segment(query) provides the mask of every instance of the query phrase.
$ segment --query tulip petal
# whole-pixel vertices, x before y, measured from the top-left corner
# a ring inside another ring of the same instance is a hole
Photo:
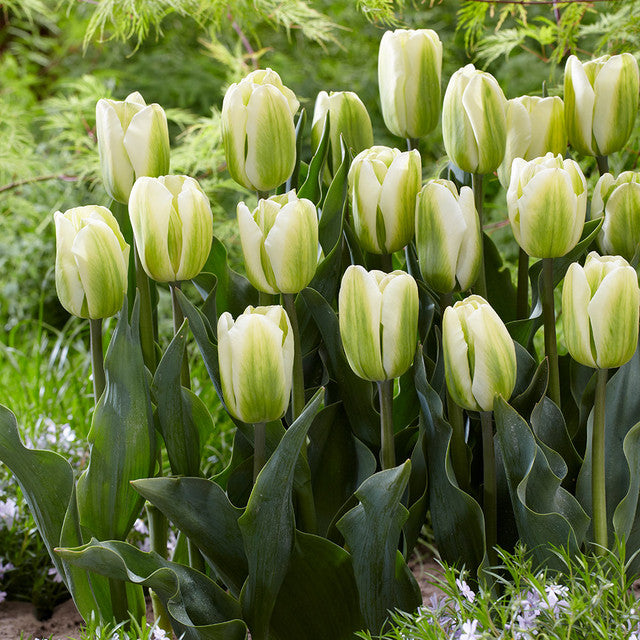
[[[574,148],[586,155],[596,155],[592,143],[592,132],[595,97],[594,90],[581,63],[576,56],[572,55],[568,58],[565,68],[564,88],[565,120],[569,141]]]
[[[472,391],[472,383],[469,359],[469,349],[459,316],[452,307],[447,307],[444,313],[443,322],[443,343],[445,375],[448,390],[453,400],[461,407],[470,410],[478,410],[479,408]]]
[[[531,121],[530,114],[520,100],[514,99],[507,102],[506,115],[506,140],[505,153],[502,161],[498,169],[498,176],[501,184],[504,188],[508,188],[511,174],[511,166],[514,158],[518,157],[525,158],[532,142]]]
[[[483,258],[483,243],[480,223],[475,204],[473,192],[471,188],[465,186],[461,188],[458,203],[459,209],[465,221],[465,232],[462,238],[458,254],[458,259],[456,267],[456,277],[461,290],[464,291],[470,288],[478,278]]]
[[[157,104],[152,104],[137,112],[132,118],[123,138],[123,143],[128,155],[136,177],[147,176],[158,177],[169,173],[170,147],[166,115],[163,109]]]
[[[461,98],[461,94],[466,83],[462,75],[466,67],[454,73],[450,80],[445,93],[442,110],[442,132],[445,149],[451,161],[464,171],[471,173],[476,173],[479,165],[479,156],[478,143],[471,123]]]
[[[267,293],[274,294],[277,292],[268,281],[262,264],[261,255],[263,251],[264,237],[262,231],[256,222],[251,212],[244,202],[240,202],[237,207],[237,217],[242,250],[243,254],[246,273],[248,278],[253,286],[260,291]]]
[[[234,392],[233,379],[233,366],[234,362],[233,357],[231,341],[229,334],[234,325],[233,318],[229,312],[223,312],[219,318],[217,326],[218,354],[220,377],[224,400],[228,410],[234,417],[238,417],[238,411],[237,404]]]
[[[578,362],[586,366],[596,367],[595,352],[591,339],[591,332],[589,319],[588,308],[591,297],[591,290],[583,268],[577,263],[572,263],[566,273],[562,291],[562,320],[564,337],[567,348],[572,357]]]
[[[248,189],[255,191],[256,187],[250,181],[245,170],[245,165],[247,109],[243,99],[242,88],[237,85],[232,85],[224,96],[221,117],[221,127],[222,139],[228,171],[235,181]]]
[[[73,223],[59,211],[54,214],[56,233],[56,253],[55,274],[57,295],[64,308],[75,316],[82,317],[84,299],[85,297],[76,262],[71,252],[76,232]]]
[[[351,197],[352,209],[355,231],[362,248],[370,252],[379,254],[384,252],[384,248],[379,244],[378,235],[378,208],[382,190],[382,186],[374,170],[373,163],[362,157],[359,162],[357,156],[349,173],[349,189]]]
[[[628,261],[632,260],[640,245],[640,183],[627,183],[616,187],[607,201],[605,212],[605,217],[601,231],[601,241],[606,252],[623,256]]]
[[[378,79],[383,117],[386,127],[395,135],[406,138],[406,102],[404,98],[406,79],[406,72],[405,57],[402,50],[403,46],[399,39],[394,32],[388,31],[383,34],[380,44],[378,59]]]

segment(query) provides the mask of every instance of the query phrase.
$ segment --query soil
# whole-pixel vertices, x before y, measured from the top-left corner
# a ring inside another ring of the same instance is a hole
[[[32,639],[77,640],[80,636],[80,628],[83,620],[70,599],[55,609],[52,617],[43,621],[38,621],[34,616],[34,611],[31,604],[22,602],[6,601],[0,605],[0,640],[19,640],[21,636],[26,640]],[[430,582],[434,580],[434,576],[441,574],[441,568],[431,555],[414,556],[410,561],[409,565],[417,580],[422,592],[424,603],[428,602],[432,594],[440,592]],[[148,619],[152,621],[152,615],[148,606]]]

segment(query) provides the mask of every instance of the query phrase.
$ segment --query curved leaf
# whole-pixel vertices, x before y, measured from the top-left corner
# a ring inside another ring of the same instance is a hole
[[[322,136],[317,149],[310,163],[305,181],[299,190],[297,194],[299,198],[306,198],[317,204],[320,200],[322,183],[322,170],[327,157],[330,135],[330,123],[329,114],[327,113],[325,120]]]

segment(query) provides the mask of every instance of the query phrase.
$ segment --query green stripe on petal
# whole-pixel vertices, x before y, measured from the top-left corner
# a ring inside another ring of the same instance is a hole
[[[592,347],[588,307],[591,297],[591,290],[583,268],[578,263],[574,263],[569,266],[563,285],[562,294],[562,321],[565,343],[570,354],[576,361],[586,366],[596,367],[595,354]]]

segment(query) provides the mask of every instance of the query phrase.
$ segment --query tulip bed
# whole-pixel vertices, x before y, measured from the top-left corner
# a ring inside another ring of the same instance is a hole
[[[377,65],[383,122],[408,150],[376,145],[364,102],[353,92],[320,93],[311,119],[274,69],[257,69],[229,87],[221,107],[221,138],[229,174],[247,193],[236,211],[244,274],[235,269],[216,233],[208,196],[193,177],[170,175],[170,139],[165,111],[133,92],[123,101],[99,99],[96,109],[96,131],[103,182],[111,206],[92,204],[56,212],[56,293],[67,312],[89,321],[93,403],[88,459],[81,470],[57,451],[23,445],[17,413],[0,406],[0,458],[15,476],[56,570],[86,622],[127,625],[144,614],[144,588],[151,592],[156,628],[190,640],[280,640],[367,637],[384,629],[399,636],[479,638],[488,633],[524,636],[540,629],[520,622],[528,616],[562,626],[579,605],[568,602],[572,567],[587,567],[581,576],[590,594],[589,571],[604,578],[615,573],[624,635],[638,632],[624,592],[640,570],[640,354],[637,350],[640,300],[638,283],[640,179],[634,172],[608,173],[609,157],[625,149],[634,126],[639,86],[638,64],[630,53],[581,62],[573,55],[566,61],[563,96],[507,99],[495,78],[469,64],[452,75],[441,97],[442,44],[434,30],[395,30],[383,34]],[[407,564],[428,518],[441,559],[467,573],[449,573],[449,599],[407,619],[390,611],[415,612],[421,604],[420,590]],[[499,191],[519,255],[516,279],[483,227],[486,186]],[[233,444],[222,469],[210,470],[206,445],[221,423],[232,426]],[[441,115],[445,160],[436,167],[423,164],[419,142],[437,126]],[[148,524],[149,552],[131,542],[144,507]]]

